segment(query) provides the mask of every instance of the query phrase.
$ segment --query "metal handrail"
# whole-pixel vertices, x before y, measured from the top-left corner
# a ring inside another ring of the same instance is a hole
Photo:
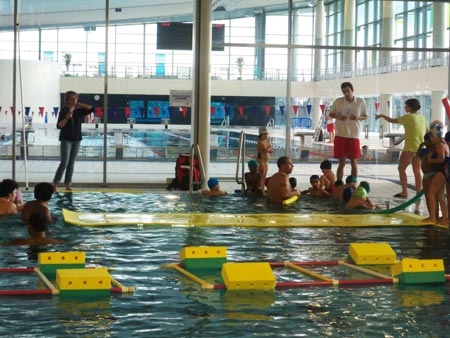
[[[194,143],[191,147],[190,152],[191,159],[190,163],[189,182],[189,192],[192,193],[194,184],[198,184],[202,185],[204,181],[205,176],[205,172],[204,165],[201,154],[199,145]],[[201,170],[200,181],[193,181],[193,173],[194,159],[196,155],[198,157],[200,172]]]
[[[238,152],[237,157],[236,174],[235,179],[236,177],[236,182],[241,185],[242,192],[246,191],[245,190],[245,183],[244,179],[245,171],[245,143],[246,135],[244,131],[241,131],[240,135]],[[239,176],[239,166],[241,162],[241,176]]]
[[[274,118],[271,118],[266,125],[267,128],[274,128],[275,126],[275,122]]]

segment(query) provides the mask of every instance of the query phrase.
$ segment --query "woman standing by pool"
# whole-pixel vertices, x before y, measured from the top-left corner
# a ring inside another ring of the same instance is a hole
[[[264,193],[264,185],[268,170],[268,164],[270,155],[273,151],[272,145],[270,143],[268,137],[268,132],[266,127],[259,127],[259,139],[257,143],[257,159],[259,166],[258,171],[261,176],[261,182],[261,188]]]
[[[415,178],[416,192],[420,192],[422,189],[422,179],[420,165],[420,158],[416,154],[420,144],[422,143],[423,136],[427,131],[427,123],[425,117],[419,114],[418,110],[422,107],[417,99],[412,98],[405,101],[405,108],[406,114],[397,118],[392,118],[383,114],[376,115],[376,119],[382,118],[391,123],[397,123],[403,125],[405,132],[405,141],[403,150],[400,156],[398,169],[402,191],[393,196],[399,198],[407,198],[407,179],[406,170],[411,162]]]
[[[58,185],[61,181],[63,174],[65,170],[65,176],[64,183],[66,187],[66,190],[71,190],[71,186],[74,167],[74,163],[78,154],[82,138],[81,133],[81,125],[85,116],[91,114],[95,107],[79,102],[77,93],[73,91],[69,91],[65,93],[64,99],[65,105],[60,111],[57,124],[57,128],[60,129],[60,135],[59,139],[61,143],[60,148],[60,153],[61,161],[55,174],[53,181],[54,190],[56,191]]]

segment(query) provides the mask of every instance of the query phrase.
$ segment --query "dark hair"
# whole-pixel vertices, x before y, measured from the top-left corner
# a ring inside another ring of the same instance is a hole
[[[346,183],[347,184],[355,182],[356,184],[357,180],[356,177],[352,175],[348,175],[350,176],[347,176],[345,181]]]
[[[345,202],[349,202],[349,201],[351,198],[353,191],[353,189],[349,187],[348,186],[345,190],[344,188],[343,194],[343,198]]]
[[[335,187],[339,186],[343,186],[344,184],[345,183],[341,180],[336,180],[335,183]]]
[[[74,91],[67,91],[64,96],[64,102],[67,103],[70,98],[70,97],[74,95],[78,97],[78,94]]]
[[[0,183],[0,197],[8,197],[18,186],[16,181],[9,179],[6,179],[1,182]]]
[[[287,163],[290,159],[290,158],[286,156],[284,156],[280,157],[277,161],[277,167],[279,168],[283,165]]]
[[[446,133],[445,136],[445,140],[446,142],[450,142],[450,131]]]
[[[366,181],[361,181],[360,184],[360,186],[364,188],[368,194],[370,191],[370,184]]]
[[[34,195],[36,199],[37,200],[46,201],[50,200],[54,191],[53,185],[47,182],[42,182],[37,184],[34,188]]]
[[[310,178],[310,183],[314,180],[320,180],[320,177],[317,175],[311,175]]]
[[[332,167],[332,163],[328,160],[324,160],[320,165],[320,169],[331,169]]]
[[[31,215],[30,216],[28,221],[30,225],[36,232],[40,232],[41,233],[46,231],[47,229],[46,220],[45,216],[38,212],[36,212]]]
[[[290,177],[289,180],[290,185],[292,189],[296,188],[297,184],[297,179],[294,177]]]
[[[405,102],[405,105],[409,106],[413,111],[418,111],[421,107],[420,103],[417,99],[413,98],[409,99],[408,98]]]
[[[343,90],[345,88],[350,88],[353,93],[354,90],[353,85],[349,82],[343,82],[341,85],[341,90]]]
[[[424,135],[424,141],[431,141],[431,134],[432,133],[428,132]]]

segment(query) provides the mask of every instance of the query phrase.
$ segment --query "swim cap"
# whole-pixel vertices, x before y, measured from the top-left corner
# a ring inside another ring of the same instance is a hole
[[[266,127],[262,126],[259,128],[259,135],[268,134],[268,131]]]
[[[430,132],[433,137],[443,137],[443,124],[441,121],[435,120],[430,125]]]
[[[353,192],[353,189],[349,187],[348,187],[344,189],[343,194],[344,195],[342,195],[345,202],[348,202],[350,199]]]
[[[341,180],[336,180],[335,183],[335,187],[339,186],[343,186],[344,184],[345,183]]]
[[[356,188],[353,193],[355,198],[362,199],[367,197],[367,192],[364,188],[360,186],[361,187]]]
[[[208,186],[210,190],[212,189],[219,184],[219,180],[216,178],[210,178],[207,183]]]
[[[361,181],[360,183],[360,187],[362,187],[367,191],[365,192],[370,193],[370,184],[366,181]]]
[[[248,162],[248,167],[250,168],[254,167],[258,167],[259,165],[257,161],[255,160],[251,160],[249,161]]]
[[[356,177],[352,175],[348,175],[350,176],[347,176],[346,181],[345,180],[346,184],[352,183],[356,183],[357,181]]]

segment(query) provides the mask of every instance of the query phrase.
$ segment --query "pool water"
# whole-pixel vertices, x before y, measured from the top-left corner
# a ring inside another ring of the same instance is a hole
[[[59,297],[2,297],[0,308],[0,335],[19,337],[57,337],[255,337],[447,337],[450,327],[450,284],[442,285],[404,287],[387,285],[338,288],[322,287],[280,290],[270,293],[239,293],[205,290],[174,271],[160,268],[166,263],[178,263],[179,251],[185,246],[227,246],[229,261],[326,261],[346,258],[349,244],[355,242],[388,242],[400,258],[409,257],[429,259],[444,258],[446,271],[450,271],[449,256],[449,233],[445,230],[431,227],[397,228],[237,228],[131,227],[89,228],[66,225],[61,219],[61,208],[89,211],[151,211],[165,212],[190,210],[197,213],[202,201],[187,194],[152,194],[76,193],[71,194],[55,194],[50,204],[51,211],[60,219],[50,229],[50,236],[64,240],[65,244],[39,249],[51,251],[85,251],[88,264],[108,266],[113,269],[112,275],[126,286],[133,286],[137,289],[133,295],[115,295],[107,299],[94,301],[66,299]],[[36,249],[2,245],[0,249],[0,267],[15,267],[36,266]],[[21,289],[37,287],[37,277],[4,274],[0,280],[0,289]],[[2,221],[3,234],[2,243],[25,235],[26,229],[16,216]],[[349,271],[342,267],[328,267],[314,270],[335,279],[364,278],[361,274]],[[299,274],[282,269],[275,269],[277,281],[308,280]],[[224,212],[248,212],[249,207],[238,200],[230,207],[231,195],[222,208]],[[203,199],[204,212],[215,211],[220,199]],[[31,193],[24,193],[25,200],[31,199]],[[267,211],[267,206],[254,207]]]

